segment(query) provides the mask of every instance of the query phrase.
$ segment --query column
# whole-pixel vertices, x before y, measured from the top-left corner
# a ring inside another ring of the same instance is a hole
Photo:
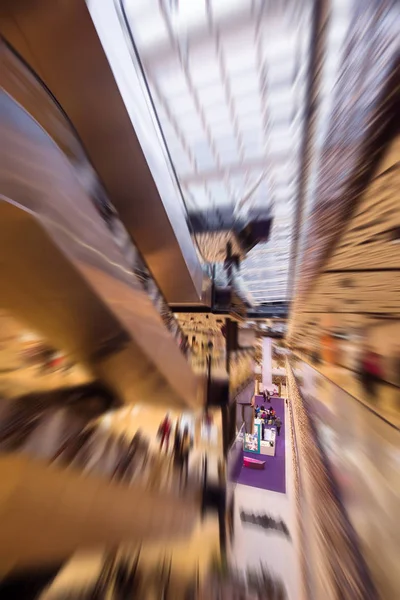
[[[270,391],[272,393],[273,389],[272,378],[272,339],[264,336],[262,346],[262,385],[263,389]]]

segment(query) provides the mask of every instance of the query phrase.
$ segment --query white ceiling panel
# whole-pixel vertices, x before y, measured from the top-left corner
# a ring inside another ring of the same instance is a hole
[[[296,189],[299,172],[310,33],[309,12],[298,7],[295,18],[287,18],[284,10],[273,10],[273,3],[260,0],[195,0],[168,2],[130,0],[128,13],[133,36],[143,63],[173,162],[184,191],[184,197],[188,211],[203,210],[205,215],[216,207],[228,207],[239,217],[247,214],[250,207],[261,212],[274,203],[275,215],[269,242],[255,247],[242,263],[242,274],[255,302],[286,300],[291,236],[294,224]],[[329,68],[323,79],[323,87],[328,93],[335,81],[339,48],[349,19],[344,0],[332,0],[337,16],[330,24],[329,47],[334,49],[337,58],[328,57]]]

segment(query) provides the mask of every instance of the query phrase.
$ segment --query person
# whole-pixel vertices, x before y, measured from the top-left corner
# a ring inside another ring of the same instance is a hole
[[[321,363],[318,349],[315,348],[312,352],[311,355],[311,360],[313,364],[318,365]]]
[[[144,435],[141,429],[138,429],[134,435],[131,442],[131,447],[135,449],[135,450],[140,456],[142,460],[142,464],[143,468],[146,464],[149,456],[149,441]]]
[[[262,405],[259,413],[259,417],[258,417],[261,421],[261,436],[262,440],[264,440],[265,424],[268,418],[267,412],[266,411],[264,405]]]
[[[188,478],[188,471],[189,457],[190,451],[192,444],[192,442],[189,431],[188,426],[185,426],[181,441],[180,451],[181,469],[181,480],[183,472],[185,475],[185,484],[187,484]]]
[[[189,344],[188,337],[186,334],[186,336],[182,338],[180,346],[181,346],[181,349],[185,356],[187,356],[189,349]]]
[[[213,423],[213,418],[208,409],[206,407],[206,409],[203,416],[203,423],[206,434],[208,441],[210,441],[211,431]]]
[[[263,389],[262,394],[264,402],[264,403],[267,402],[267,394],[265,389]]]
[[[259,418],[259,415],[261,411],[261,409],[257,404],[255,407],[255,417],[258,418]]]
[[[173,457],[174,465],[177,467],[181,466],[180,465],[180,458],[181,440],[182,442],[180,427],[180,420],[178,420],[176,424],[175,429],[173,447]]]
[[[169,442],[169,441],[172,425],[169,416],[168,412],[167,414],[162,422],[159,427],[158,432],[158,436],[160,439],[160,451],[161,451],[165,442],[166,452],[168,452]]]
[[[203,418],[204,424],[208,426],[209,427],[211,426],[213,422],[213,418],[211,414],[208,409],[206,407]]]
[[[266,392],[266,398],[268,403],[271,403],[271,396],[268,390]]]
[[[275,424],[277,431],[278,436],[280,436],[280,432],[282,424],[280,417],[277,417],[275,421]]]
[[[267,414],[264,406],[263,404],[259,410],[259,418],[261,419],[265,419],[267,418]]]
[[[273,408],[271,406],[268,411],[268,420],[271,425],[274,421],[276,417],[276,414]]]
[[[361,377],[364,388],[368,395],[372,396],[376,396],[376,389],[378,382],[382,379],[382,374],[380,360],[380,356],[373,350],[369,347],[366,348],[362,358],[361,367]]]

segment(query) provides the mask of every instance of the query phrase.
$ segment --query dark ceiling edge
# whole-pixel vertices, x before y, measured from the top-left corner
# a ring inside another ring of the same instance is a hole
[[[328,5],[326,0],[313,0],[313,12],[312,31],[309,50],[310,56],[307,79],[307,93],[305,122],[300,153],[301,162],[294,220],[294,230],[289,262],[288,281],[287,285],[289,301],[291,305],[295,284],[301,233],[303,224],[305,200],[307,192],[308,177],[310,169],[311,157],[316,129],[316,122],[318,107],[318,99],[321,77],[328,18]]]
[[[74,124],[61,104],[42,78],[39,74],[8,40],[0,34],[0,41],[18,60],[31,75],[35,79],[38,84],[50,98],[62,115],[80,147],[86,161],[92,168],[97,180],[105,194],[106,200],[110,207],[115,213],[124,228],[126,229],[121,220],[117,209],[110,199],[110,195],[98,171],[94,166],[91,160],[90,156],[80,135]],[[126,230],[132,244],[144,263],[147,264],[142,255],[136,247],[128,231]],[[46,128],[43,124],[38,121],[31,115],[47,132],[49,136],[53,138],[51,131]],[[107,227],[109,226],[106,221]]]
[[[44,90],[55,104],[65,119],[74,135],[79,143],[87,161],[90,164],[104,189],[106,189],[91,161],[84,144],[76,128],[61,104],[41,77],[32,67],[27,61],[9,41],[0,34],[0,42],[22,63],[24,67]]]

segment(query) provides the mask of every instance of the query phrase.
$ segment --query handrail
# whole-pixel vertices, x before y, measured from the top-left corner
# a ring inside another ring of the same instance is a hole
[[[291,433],[292,459],[293,464],[294,482],[295,496],[298,514],[297,518],[299,530],[302,543],[306,546],[306,528],[302,516],[304,501],[304,497],[302,493],[302,478],[301,474],[299,453],[292,402],[291,404],[290,400],[287,404],[289,416],[289,421]],[[301,555],[301,567],[303,575],[303,584],[305,593],[305,597],[311,600],[312,596],[311,587],[312,587],[308,571],[309,569],[306,558],[308,554],[304,546]],[[286,359],[286,372],[289,372],[290,365],[287,356]]]

